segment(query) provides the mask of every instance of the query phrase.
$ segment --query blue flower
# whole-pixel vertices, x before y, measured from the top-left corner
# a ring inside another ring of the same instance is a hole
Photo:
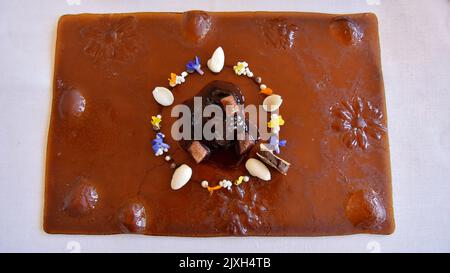
[[[280,146],[282,147],[286,146],[287,142],[286,140],[280,140],[278,139],[278,135],[272,135],[270,138],[269,143],[275,153],[279,154],[280,152]]]
[[[160,133],[157,133],[156,138],[152,140],[152,148],[155,154],[156,155],[160,155],[164,152],[168,152],[167,151],[170,147],[168,144],[164,143],[164,134]]]
[[[197,55],[194,60],[189,61],[186,66],[186,69],[188,73],[192,73],[196,71],[198,73],[201,75],[205,74],[204,73],[201,69],[200,59]]]

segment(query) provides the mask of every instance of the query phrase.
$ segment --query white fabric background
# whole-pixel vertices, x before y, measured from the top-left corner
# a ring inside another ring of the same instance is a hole
[[[11,1],[1,0],[0,5],[0,251],[66,252],[79,250],[83,252],[104,251],[192,252],[197,251],[230,252],[266,251],[281,252],[339,251],[350,252],[395,252],[450,251],[450,76],[450,0],[414,0],[290,1],[105,1],[71,0]],[[363,235],[309,238],[300,237],[278,238],[253,237],[247,238],[213,238],[205,239],[143,236],[137,235],[85,236],[49,235],[42,231],[43,177],[46,137],[49,116],[54,43],[57,19],[61,14],[90,12],[95,13],[145,11],[183,11],[192,9],[201,9],[215,11],[262,10],[284,10],[338,13],[373,12],[379,17],[383,68],[387,100],[391,151],[395,214],[397,229],[392,236]]]

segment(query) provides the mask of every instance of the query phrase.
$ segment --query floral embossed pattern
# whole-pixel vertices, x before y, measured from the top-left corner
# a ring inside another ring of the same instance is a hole
[[[269,20],[265,21],[262,27],[264,35],[266,39],[267,43],[275,48],[280,48],[285,49],[294,47],[295,41],[295,35],[298,30],[298,25],[288,23],[286,20],[287,19],[279,18]]]
[[[221,199],[220,202],[221,205],[218,211],[218,216],[224,221],[223,223],[227,226],[224,227],[229,232],[235,235],[248,235],[249,231],[261,229],[265,226],[264,215],[267,211],[267,206],[263,203],[264,201],[258,196],[257,189],[251,186],[246,188],[240,187],[233,187],[230,193],[222,192],[216,195]]]
[[[128,16],[123,18],[111,17],[103,17],[96,22],[86,27],[83,27],[80,32],[82,37],[86,40],[84,48],[84,52],[93,59],[94,63],[108,63],[114,61],[122,62],[131,59],[135,54],[137,50],[136,29],[136,18],[132,16]]]
[[[387,129],[382,123],[383,115],[379,109],[373,106],[371,102],[357,96],[355,96],[352,100],[341,102],[331,107],[331,111],[333,118],[332,128],[343,133],[343,140],[346,146],[350,148],[356,148],[367,149],[369,146],[369,137],[375,140],[380,140]]]

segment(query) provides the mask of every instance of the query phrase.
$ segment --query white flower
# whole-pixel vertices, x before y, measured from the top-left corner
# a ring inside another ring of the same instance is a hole
[[[227,188],[225,189],[231,190],[232,182],[229,180],[223,180],[219,182],[219,185],[223,188]]]
[[[231,190],[232,184],[233,183],[229,180],[225,180],[225,188],[228,188],[226,189]]]
[[[163,152],[163,148],[159,148],[155,154],[155,156],[159,156],[163,154],[164,150]]]
[[[185,78],[181,76],[178,76],[177,74],[176,79],[176,84],[180,84],[185,82]]]
[[[233,67],[234,70],[237,75],[245,75],[250,72],[251,72],[248,67],[248,63],[246,62],[238,62],[236,66]]]

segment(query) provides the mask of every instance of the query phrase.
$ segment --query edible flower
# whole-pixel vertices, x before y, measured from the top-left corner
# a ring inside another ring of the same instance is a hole
[[[174,73],[171,73],[170,76],[169,80],[169,84],[171,87],[175,87],[175,86],[185,82],[185,77],[189,74],[186,72],[182,72],[180,76]]]
[[[215,190],[218,190],[222,188],[222,186],[220,185],[218,185],[213,187],[207,186],[207,189],[209,192],[211,196]]]
[[[225,189],[231,190],[231,188],[233,185],[232,181],[224,179],[219,182],[218,185],[210,187],[208,181],[205,180],[201,182],[201,185],[202,187],[207,189],[211,195],[212,195],[214,191],[224,188]],[[239,177],[234,183],[235,185],[239,185],[243,182],[247,182],[250,180],[249,176],[239,176]]]
[[[229,190],[231,190],[231,186],[234,184],[229,180],[223,180],[219,182],[219,184],[220,186]]]
[[[215,190],[218,190],[222,188],[222,186],[220,182],[219,185],[213,186],[215,187],[210,187],[208,181],[205,180],[201,182],[201,186],[204,188],[206,188],[209,192],[211,196]]]
[[[235,185],[239,185],[243,182],[248,182],[250,178],[248,177],[250,176],[239,176],[239,178],[235,181]]]
[[[268,95],[266,96],[272,95],[273,91],[271,88],[266,88],[259,91],[261,92],[259,93],[263,94]]]
[[[168,144],[164,143],[164,141],[165,135],[161,133],[157,133],[156,136],[156,138],[152,140],[152,148],[156,156],[162,155],[164,152],[168,152],[168,150],[170,147]]]
[[[201,69],[200,59],[197,55],[194,60],[189,61],[186,65],[186,69],[188,73],[192,73],[196,71],[198,73],[201,75],[205,74],[204,73]]]
[[[271,128],[278,128],[283,125],[284,125],[285,121],[283,119],[281,115],[273,114],[271,115],[271,119],[268,123],[268,127]]]
[[[151,123],[153,127],[154,130],[160,130],[161,126],[160,124],[162,120],[162,119],[161,115],[156,115],[158,116],[152,116],[151,119]]]
[[[246,62],[238,62],[237,65],[233,66],[233,71],[234,69],[235,74],[240,75],[245,75],[249,74],[249,75],[253,76],[253,74],[248,67],[248,63]]]
[[[272,148],[275,153],[279,154],[280,152],[280,146],[282,147],[286,146],[287,142],[286,140],[279,140],[278,135],[275,135],[275,134],[271,136],[270,139],[269,143],[271,148]]]
[[[239,178],[235,181],[235,185],[239,185],[243,182],[244,176],[239,176]]]
[[[171,73],[170,76],[169,80],[168,78],[169,82],[169,85],[172,87],[176,86],[177,82],[177,75],[175,73]]]

